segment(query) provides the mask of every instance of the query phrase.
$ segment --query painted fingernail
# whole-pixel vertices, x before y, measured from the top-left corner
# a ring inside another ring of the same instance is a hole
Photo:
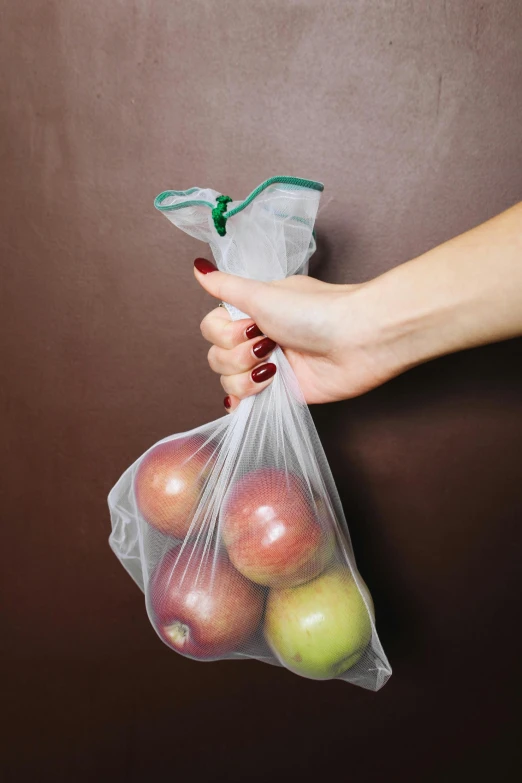
[[[227,395],[224,399],[224,406],[227,410],[231,408],[231,401],[230,396]]]
[[[254,345],[252,349],[253,353],[257,358],[261,358],[265,357],[275,349],[276,343],[268,337],[265,337]]]
[[[212,272],[217,271],[217,267],[212,263],[206,259],[202,258],[198,258],[194,261],[194,265],[198,272],[205,275]]]
[[[276,365],[272,363],[267,363],[255,368],[251,373],[251,378],[254,383],[261,383],[266,381],[273,377],[276,371]]]
[[[247,328],[245,332],[247,339],[251,339],[262,335],[263,334],[257,325],[257,324],[254,323]]]

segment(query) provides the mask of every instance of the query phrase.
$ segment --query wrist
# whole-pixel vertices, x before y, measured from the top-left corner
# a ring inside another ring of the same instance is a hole
[[[390,378],[445,352],[441,342],[439,324],[440,314],[437,309],[435,299],[423,301],[417,298],[414,288],[410,286],[405,276],[387,273],[357,287],[354,296],[358,321],[360,326],[358,338],[366,353],[372,356],[374,361],[380,364],[385,375]]]

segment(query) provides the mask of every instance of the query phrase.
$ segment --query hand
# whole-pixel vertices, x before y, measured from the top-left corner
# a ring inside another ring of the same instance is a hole
[[[207,357],[211,368],[221,376],[221,383],[227,395],[227,409],[233,410],[241,399],[259,392],[271,383],[272,377],[256,382],[258,374],[267,376],[276,367],[267,360],[277,343],[281,346],[298,379],[307,403],[323,403],[358,395],[379,385],[400,371],[400,365],[393,351],[388,351],[374,339],[376,320],[364,305],[364,285],[330,285],[305,276],[296,276],[270,283],[264,283],[221,273],[207,261],[198,259],[195,265],[196,280],[213,296],[235,306],[253,318],[233,322],[226,308],[219,307],[210,312],[201,323],[202,335],[213,344]]]
[[[328,402],[352,397],[366,392],[407,369],[441,355],[522,335],[522,202],[485,223],[362,285],[330,285],[301,275],[268,284],[220,273],[209,261],[198,259],[195,263],[197,281],[212,295],[249,314],[259,328],[257,337],[246,329],[253,326],[251,319],[233,323],[225,309],[217,308],[204,319],[201,326],[203,334],[213,345],[209,352],[210,367],[219,373],[232,410],[242,398],[257,393],[269,384],[276,366],[265,361],[277,343],[281,346],[296,374],[308,403]],[[264,333],[270,340],[258,340]]]

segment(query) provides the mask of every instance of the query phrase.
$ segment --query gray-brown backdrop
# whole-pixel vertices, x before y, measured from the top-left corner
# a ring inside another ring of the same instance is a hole
[[[332,282],[363,281],[476,224],[522,199],[522,13],[518,1],[248,2],[2,0],[1,7],[1,332],[2,637],[4,781],[120,780],[299,781],[412,781],[511,780],[518,751],[516,724],[520,670],[519,620],[522,498],[520,340],[456,355],[417,369],[362,398],[313,411],[344,501],[361,570],[374,593],[380,634],[395,671],[391,682],[376,696],[338,682],[316,683],[256,662],[200,664],[176,656],[161,644],[145,616],[142,596],[109,551],[106,494],[124,469],[157,439],[221,416],[223,391],[207,367],[198,321],[213,304],[192,280],[192,261],[205,247],[177,231],[151,207],[162,189],[210,186],[239,199],[274,173],[314,178],[325,182],[315,274]]]

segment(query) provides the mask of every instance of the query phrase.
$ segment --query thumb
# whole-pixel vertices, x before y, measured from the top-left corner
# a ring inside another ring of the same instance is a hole
[[[194,273],[197,281],[210,295],[226,303],[231,304],[254,319],[257,311],[256,302],[259,302],[266,288],[266,283],[220,272],[211,262],[205,259],[199,258],[194,261]]]

